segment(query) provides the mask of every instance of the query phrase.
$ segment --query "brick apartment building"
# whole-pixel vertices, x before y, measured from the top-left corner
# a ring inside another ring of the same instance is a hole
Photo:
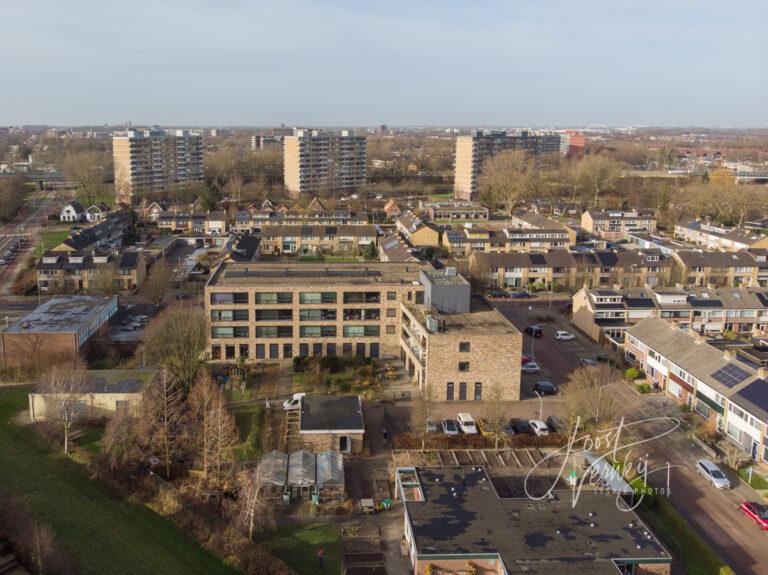
[[[654,233],[657,229],[657,219],[654,210],[588,210],[581,214],[581,228],[588,233],[608,241],[617,241],[623,239],[630,232],[639,232]]]
[[[401,358],[421,390],[441,399],[487,399],[496,395],[511,400],[519,399],[521,334],[502,316],[481,299],[470,297],[468,283],[451,269],[440,273],[421,263],[396,263],[322,264],[306,262],[262,262],[236,263],[224,262],[211,276],[205,288],[205,308],[210,330],[208,353],[211,362],[255,362],[324,355],[353,355],[376,358]]]
[[[347,253],[352,254],[364,252],[372,243],[376,245],[377,235],[376,227],[369,225],[284,225],[282,226],[265,226],[261,231],[261,238],[260,253],[265,254],[311,254],[327,252],[332,253]]]

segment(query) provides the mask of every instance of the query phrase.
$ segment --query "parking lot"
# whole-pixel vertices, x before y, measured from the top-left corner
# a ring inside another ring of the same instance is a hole
[[[523,374],[521,393],[523,398],[534,397],[533,384],[537,381],[547,379],[558,385],[567,383],[569,373],[579,366],[579,360],[583,358],[594,360],[598,354],[605,353],[605,349],[576,330],[554,304],[551,308],[546,304],[531,304],[527,302],[496,300],[492,304],[523,333],[523,353],[534,357],[541,370],[540,374]],[[553,337],[557,330],[565,330],[575,335],[576,339],[569,341],[558,341]],[[543,332],[541,338],[534,338],[524,332],[525,327],[539,325]]]

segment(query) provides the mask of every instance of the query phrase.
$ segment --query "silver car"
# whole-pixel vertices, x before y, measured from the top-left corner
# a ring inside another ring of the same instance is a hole
[[[706,459],[699,459],[696,464],[696,468],[697,472],[705,477],[715,487],[719,489],[730,489],[731,487],[729,480],[717,465]]]

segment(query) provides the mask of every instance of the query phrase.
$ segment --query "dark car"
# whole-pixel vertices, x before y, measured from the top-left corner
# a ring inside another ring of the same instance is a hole
[[[509,294],[504,290],[498,289],[492,289],[487,293],[488,297],[493,298],[508,298]]]
[[[606,363],[610,363],[611,359],[609,355],[604,353],[600,353],[596,355],[596,358],[597,362]]]
[[[519,291],[517,292],[512,292],[510,295],[511,298],[516,299],[529,299],[535,296],[527,292],[523,291]]]
[[[510,420],[510,426],[515,434],[524,434],[531,435],[534,434],[528,421],[518,418],[514,418]]]
[[[540,381],[535,383],[534,387],[534,391],[542,395],[558,395],[559,391],[558,387],[550,381]]]
[[[565,425],[563,421],[560,417],[552,415],[547,418],[546,423],[550,430],[554,433],[563,433],[564,429],[565,429]]]
[[[528,326],[524,329],[525,333],[530,335],[534,338],[541,338],[543,334],[543,330],[538,326],[536,325],[532,325],[534,326]]]

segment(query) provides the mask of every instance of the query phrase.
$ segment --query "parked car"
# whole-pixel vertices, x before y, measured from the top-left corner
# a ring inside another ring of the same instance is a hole
[[[524,354],[522,355],[521,356],[521,365],[524,364],[525,364],[533,360],[534,358],[530,356]]]
[[[536,325],[532,325],[534,326],[529,326],[525,327],[525,333],[530,335],[534,338],[541,338],[543,334],[543,331],[540,326]]]
[[[538,420],[530,420],[529,424],[533,434],[536,436],[544,436],[549,434],[549,430],[545,422]]]
[[[559,391],[558,387],[550,381],[546,380],[542,380],[535,383],[534,387],[534,391],[542,395],[558,395]]]
[[[597,365],[595,361],[589,358],[579,358],[579,363],[581,367],[594,367]]]
[[[521,373],[530,373],[537,374],[541,371],[539,366],[535,360],[531,360],[521,366]]]
[[[457,416],[458,425],[461,432],[465,434],[472,435],[479,433],[474,420],[470,414],[466,412],[460,412]]]
[[[513,299],[530,299],[534,297],[533,295],[528,292],[524,291],[519,291],[517,292],[512,292],[509,296]]]
[[[760,529],[768,531],[768,506],[759,503],[747,501],[741,504],[739,508],[743,511],[745,515],[757,524]]]
[[[514,429],[513,428],[511,423],[507,423],[502,429],[502,433],[509,436],[514,436],[516,433]]]
[[[6,265],[8,263],[6,259],[2,258],[0,258],[0,265]]]
[[[555,339],[561,341],[567,341],[576,340],[575,335],[567,331],[559,330],[555,332]]]
[[[725,475],[716,464],[706,459],[699,459],[696,464],[696,471],[707,479],[715,487],[719,489],[730,489],[730,482]]]
[[[493,289],[487,292],[488,297],[493,298],[506,298],[510,297],[508,292],[502,289]]]
[[[302,392],[303,393],[294,393],[292,397],[288,399],[283,402],[283,410],[289,411],[301,408],[301,399],[307,394]]]
[[[610,363],[611,359],[609,355],[605,353],[600,353],[596,355],[596,360],[597,362],[606,363]]]
[[[453,436],[459,434],[459,430],[457,425],[455,421],[451,419],[442,419],[442,425],[443,433],[447,435]]]
[[[515,434],[532,434],[532,430],[530,425],[528,421],[518,418],[514,418],[510,420],[510,426],[514,433]]]
[[[426,432],[429,433],[437,433],[438,431],[438,427],[432,420],[428,419],[427,418],[426,425]]]
[[[548,417],[546,421],[547,425],[552,432],[557,433],[561,433],[565,430],[565,425],[563,421],[560,417],[552,415]]]

